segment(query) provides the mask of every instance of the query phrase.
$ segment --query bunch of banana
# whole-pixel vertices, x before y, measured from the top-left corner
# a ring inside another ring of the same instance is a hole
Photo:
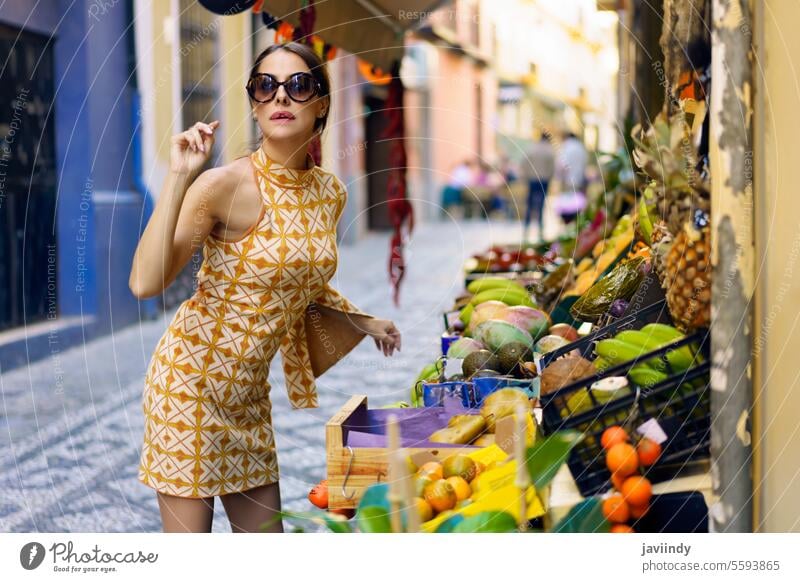
[[[669,325],[655,323],[646,325],[640,331],[628,330],[619,333],[615,337],[598,341],[595,346],[595,351],[600,362],[595,361],[595,366],[599,369],[605,369],[638,359],[645,354],[661,348],[684,337],[680,331]],[[627,373],[632,382],[640,386],[652,386],[668,378],[669,369],[661,358],[651,358],[633,366]],[[695,354],[689,346],[683,347],[666,352],[666,358],[673,373],[683,373],[701,361],[699,354]]]
[[[501,301],[511,306],[516,305],[524,305],[535,307],[534,303],[531,299],[528,290],[521,284],[514,280],[496,277],[486,277],[470,282],[467,286],[467,291],[474,294],[469,303],[474,306],[486,301],[495,300]]]
[[[441,358],[427,365],[423,368],[415,380],[411,388],[411,407],[421,407],[424,405],[423,396],[423,390],[422,385],[424,381],[433,380],[440,378],[444,370],[444,363]]]
[[[466,288],[469,293],[476,295],[482,292],[493,289],[512,288],[522,291],[526,291],[525,287],[515,280],[499,277],[484,277],[471,281]]]
[[[487,277],[471,281],[467,286],[467,291],[473,295],[461,311],[459,318],[464,324],[468,325],[473,311],[477,305],[489,301],[499,301],[509,306],[521,305],[535,308],[537,306],[524,286],[518,282],[510,279],[497,277]]]

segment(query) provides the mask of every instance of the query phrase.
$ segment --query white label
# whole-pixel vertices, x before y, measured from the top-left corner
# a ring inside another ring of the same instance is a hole
[[[659,444],[662,443],[669,439],[667,435],[655,419],[650,419],[638,427],[636,431],[640,434]]]
[[[462,367],[463,359],[449,358],[445,360],[444,378],[451,378],[452,376],[459,375],[463,373]]]

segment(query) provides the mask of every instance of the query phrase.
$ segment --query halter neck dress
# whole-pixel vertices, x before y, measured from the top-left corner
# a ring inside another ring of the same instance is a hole
[[[328,283],[336,271],[338,260],[336,232],[348,192],[338,177],[314,164],[309,154],[306,170],[290,169],[271,159],[259,148],[250,157],[263,202],[259,219],[248,232],[232,241],[212,234],[206,239],[194,294],[180,305],[156,347],[147,370],[142,404],[145,417],[144,435],[137,480],[162,493],[193,498],[223,495],[277,482],[279,473],[271,415],[269,363],[280,350],[289,400],[293,408],[318,407],[315,379],[354,348],[366,335],[352,314],[373,317],[357,308]],[[338,318],[318,306],[347,313],[346,318]]]

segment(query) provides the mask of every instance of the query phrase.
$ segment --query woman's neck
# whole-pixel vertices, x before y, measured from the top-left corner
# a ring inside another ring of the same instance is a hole
[[[274,142],[264,139],[261,144],[261,148],[268,157],[285,167],[290,169],[299,170],[307,169],[307,163],[308,141],[300,144],[285,142]]]

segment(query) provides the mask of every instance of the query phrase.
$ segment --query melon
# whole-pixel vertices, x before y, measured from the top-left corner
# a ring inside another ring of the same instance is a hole
[[[476,327],[473,336],[490,350],[494,352],[504,345],[513,342],[519,342],[523,344],[528,348],[532,348],[534,342],[533,337],[529,333],[506,321],[498,319],[490,319],[481,323]]]

